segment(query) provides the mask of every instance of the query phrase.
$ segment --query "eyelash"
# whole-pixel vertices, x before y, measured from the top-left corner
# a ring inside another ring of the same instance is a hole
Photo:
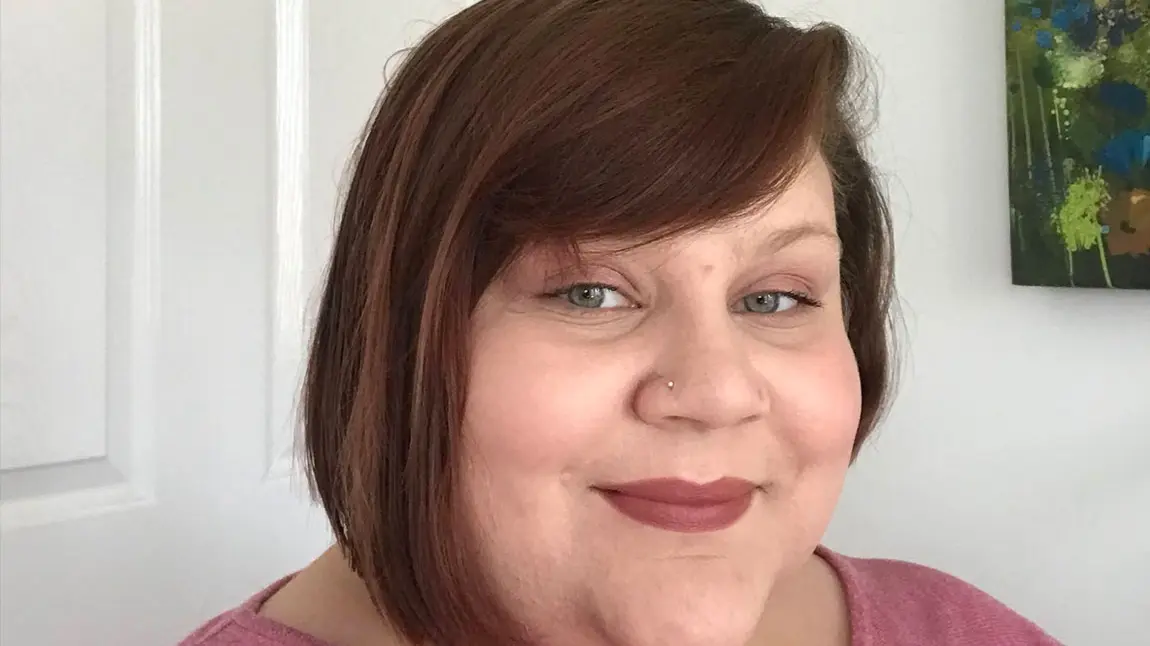
[[[794,299],[798,303],[800,307],[806,307],[817,308],[822,307],[822,302],[811,295],[803,292],[791,290],[774,290],[760,293],[774,293]]]
[[[819,308],[823,306],[822,302],[811,295],[802,291],[792,290],[765,290],[758,292],[754,292],[746,296],[752,296],[758,294],[774,294],[792,299],[798,304],[796,309]],[[582,282],[576,282],[542,294],[545,298],[557,300],[564,300],[567,294],[576,288],[598,288],[622,294],[622,290],[606,283]],[[569,303],[564,303],[572,310],[576,310],[582,315],[592,315],[605,311],[612,311],[621,308],[581,308]],[[774,316],[789,313],[785,312],[765,313],[759,315],[763,316]],[[754,312],[744,312],[742,313],[757,314]]]

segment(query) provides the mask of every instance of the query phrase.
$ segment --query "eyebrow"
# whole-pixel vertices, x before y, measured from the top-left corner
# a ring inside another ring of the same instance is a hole
[[[764,242],[756,248],[757,255],[777,252],[800,241],[807,239],[821,239],[831,243],[838,249],[841,247],[841,239],[835,231],[822,225],[810,223],[805,223],[777,230],[771,233]]]

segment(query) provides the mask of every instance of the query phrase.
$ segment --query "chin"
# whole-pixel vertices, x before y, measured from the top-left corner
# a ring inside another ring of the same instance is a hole
[[[612,599],[603,609],[604,627],[608,643],[632,646],[745,646],[754,634],[763,614],[769,590],[750,589],[745,582],[707,582],[705,578],[686,577],[670,584],[633,586],[624,599]]]

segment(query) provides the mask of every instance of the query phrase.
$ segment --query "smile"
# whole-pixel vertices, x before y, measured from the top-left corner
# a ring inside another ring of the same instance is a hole
[[[749,481],[735,478],[724,478],[707,484],[699,484],[679,479],[653,479],[600,487],[596,490],[620,513],[642,524],[665,530],[686,533],[698,533],[718,531],[732,526],[746,514],[759,487]]]

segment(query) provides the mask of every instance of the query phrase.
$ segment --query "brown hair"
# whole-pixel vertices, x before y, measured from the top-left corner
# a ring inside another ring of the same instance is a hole
[[[330,519],[338,543],[388,621],[413,643],[518,643],[522,636],[493,595],[457,501],[460,435],[467,381],[469,319],[481,293],[525,246],[535,242],[574,241],[603,237],[647,240],[713,224],[781,194],[816,147],[834,173],[847,329],[861,373],[863,412],[855,452],[875,425],[885,402],[890,376],[891,232],[885,200],[861,148],[855,96],[857,60],[845,32],[829,25],[798,29],[742,0],[484,0],[439,25],[412,51],[381,97],[357,150],[311,348],[304,397],[306,452],[312,486]]]

